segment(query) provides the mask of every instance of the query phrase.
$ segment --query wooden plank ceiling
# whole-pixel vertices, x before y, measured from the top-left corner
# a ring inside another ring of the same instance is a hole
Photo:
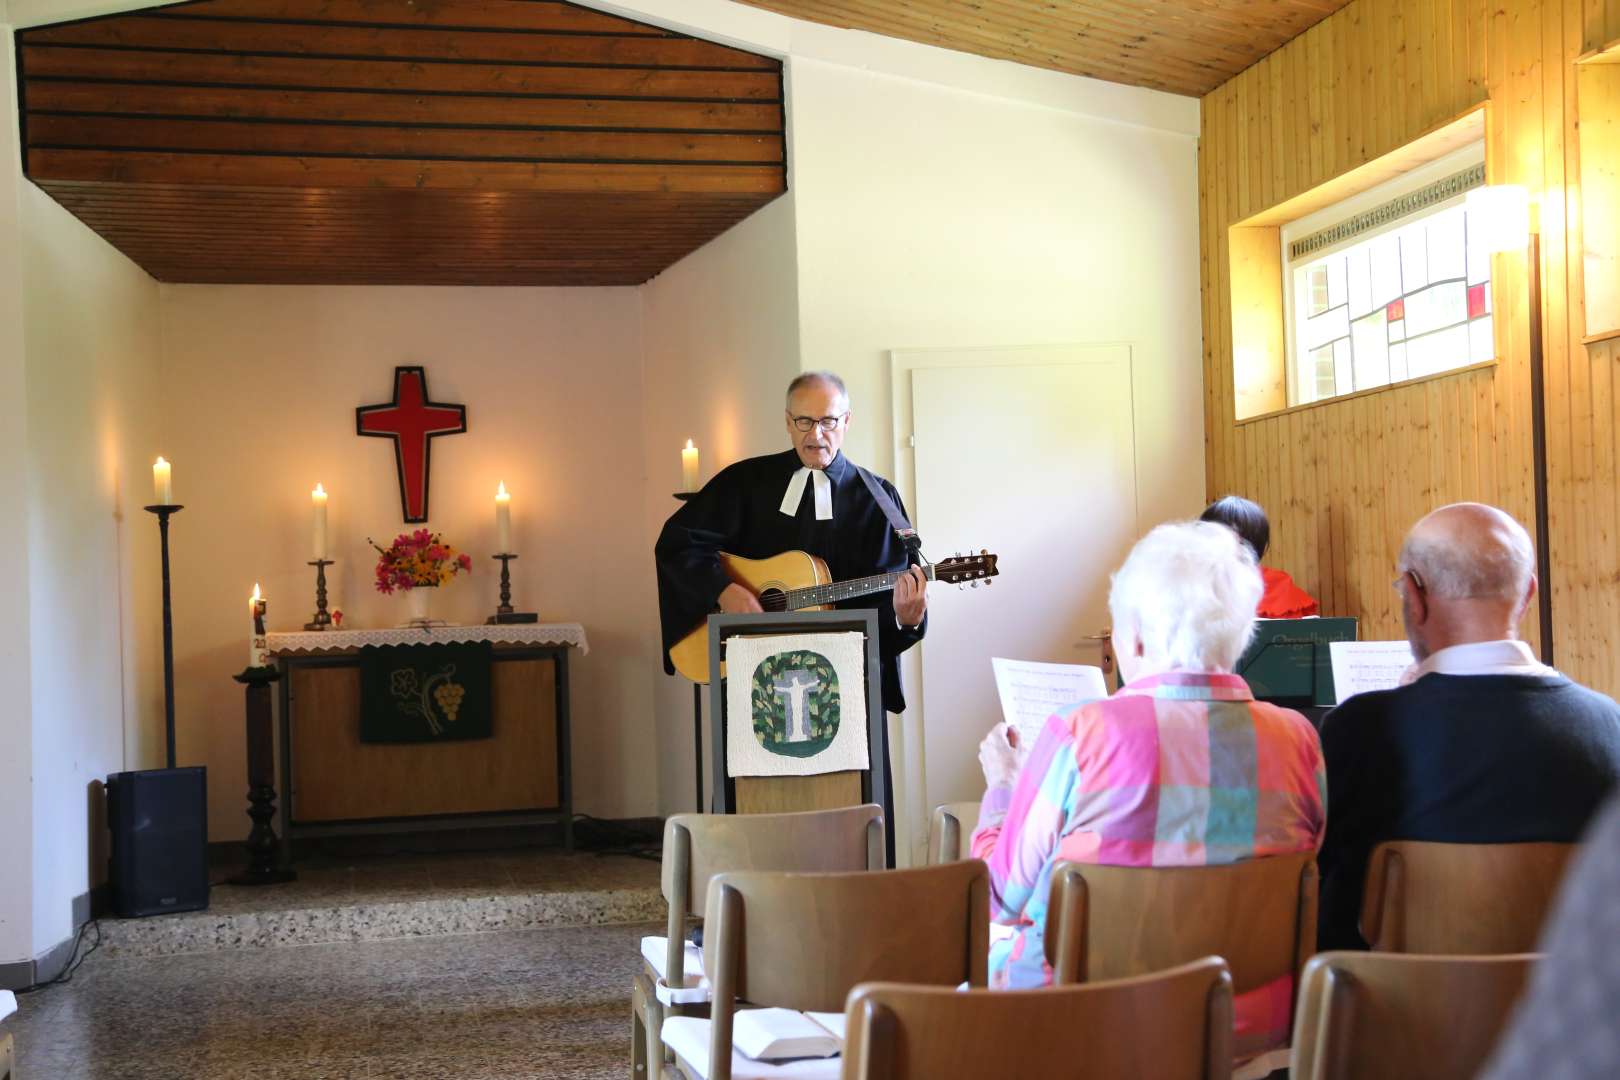
[[[614,285],[642,283],[786,190],[781,65],[778,61],[552,0],[205,0],[195,3],[18,32],[25,169],[32,180],[159,280],[175,282],[526,285]]]
[[[857,29],[1067,73],[1200,97],[1345,5],[1350,0],[740,0],[749,5],[832,26]]]

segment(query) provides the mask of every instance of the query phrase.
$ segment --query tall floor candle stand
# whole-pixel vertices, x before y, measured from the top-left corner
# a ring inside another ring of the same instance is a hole
[[[245,709],[249,808],[247,812],[253,824],[246,843],[250,863],[244,872],[229,879],[234,885],[263,885],[296,880],[296,871],[280,863],[281,846],[272,825],[275,810],[274,761],[272,734],[270,685],[282,676],[275,667],[250,667],[232,678],[245,686]]]
[[[184,505],[174,504],[145,505],[144,510],[156,514],[160,530],[164,674],[166,754],[166,768],[176,768],[176,745],[174,699],[174,677],[170,562],[168,533],[170,517],[182,510]]]
[[[707,812],[704,806],[702,707],[703,689],[702,684],[694,683],[693,688],[695,787],[695,796],[696,810],[700,813]],[[693,492],[674,492],[674,498],[681,502],[689,501],[693,496]]]

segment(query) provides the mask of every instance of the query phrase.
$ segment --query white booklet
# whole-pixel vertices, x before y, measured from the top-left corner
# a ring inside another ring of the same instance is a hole
[[[1018,731],[1021,746],[1026,750],[1033,746],[1047,720],[1053,713],[1076,703],[1106,698],[1108,692],[1101,668],[1093,666],[1022,661],[993,657],[991,662],[1005,721]]]
[[[1336,700],[1340,704],[1353,695],[1365,692],[1396,688],[1404,672],[1415,662],[1409,642],[1403,641],[1329,642],[1329,648]]]
[[[844,1014],[839,1013],[806,1013],[784,1008],[741,1009],[733,1015],[733,1047],[752,1060],[773,1060],[814,1057],[825,1058],[841,1054],[845,1028]]]

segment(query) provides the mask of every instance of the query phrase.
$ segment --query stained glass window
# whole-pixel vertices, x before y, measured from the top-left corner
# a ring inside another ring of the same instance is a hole
[[[1480,244],[1470,244],[1466,207],[1458,200],[1314,259],[1293,265],[1293,327],[1295,366],[1291,404],[1302,404],[1489,360],[1495,355],[1489,257]]]

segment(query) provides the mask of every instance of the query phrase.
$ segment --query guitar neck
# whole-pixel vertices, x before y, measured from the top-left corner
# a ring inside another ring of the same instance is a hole
[[[899,571],[786,591],[786,610],[797,610],[836,603],[840,601],[891,590],[898,578],[908,571]],[[925,576],[930,580],[935,580],[934,567],[923,567]]]

